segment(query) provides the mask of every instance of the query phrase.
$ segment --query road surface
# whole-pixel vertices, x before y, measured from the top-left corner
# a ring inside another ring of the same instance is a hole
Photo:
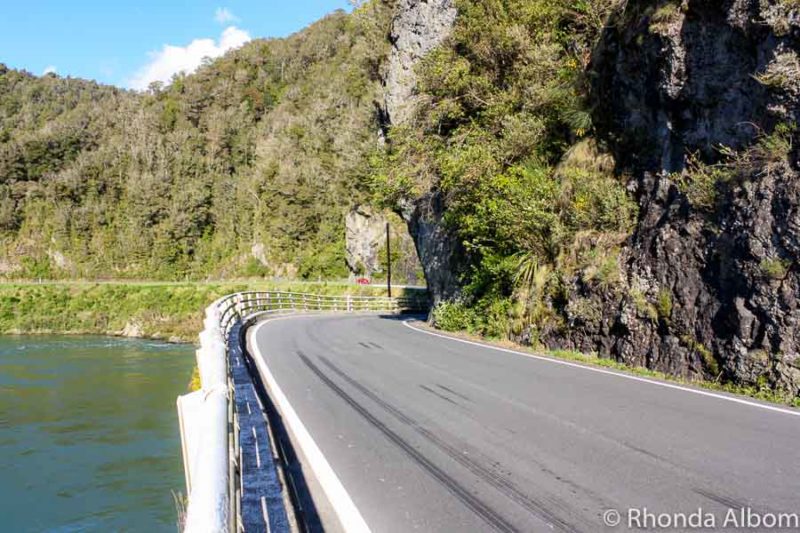
[[[679,513],[710,512],[720,527],[730,509],[750,508],[752,514],[800,513],[800,412],[669,386],[602,370],[538,359],[426,333],[402,318],[370,316],[320,316],[286,318],[264,322],[250,330],[250,348],[270,389],[279,388],[277,405],[284,416],[289,408],[298,419],[288,423],[296,438],[298,423],[330,471],[313,468],[324,486],[338,483],[337,507],[350,530],[365,526],[373,531],[620,531],[651,514],[665,513],[674,521]],[[611,509],[620,512],[621,526],[604,527],[604,519],[615,520]]]

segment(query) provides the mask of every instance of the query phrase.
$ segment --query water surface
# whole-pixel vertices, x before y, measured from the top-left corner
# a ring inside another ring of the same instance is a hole
[[[149,341],[99,337],[36,336],[32,337],[0,337],[0,530],[17,532],[38,531],[66,532],[79,531],[176,531],[176,515],[172,491],[185,491],[175,400],[186,389],[193,363],[193,347]]]

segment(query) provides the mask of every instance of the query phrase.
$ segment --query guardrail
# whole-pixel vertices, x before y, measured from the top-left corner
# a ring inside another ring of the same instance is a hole
[[[335,296],[273,291],[269,292],[252,291],[232,294],[219,299],[207,308],[203,330],[200,334],[200,347],[196,353],[201,383],[201,390],[179,397],[177,401],[188,497],[184,528],[185,533],[212,532],[237,533],[257,528],[243,520],[242,501],[252,501],[252,495],[242,495],[245,488],[243,467],[249,460],[243,455],[241,423],[254,424],[251,416],[243,416],[237,410],[237,406],[245,405],[249,415],[251,398],[240,397],[255,392],[252,386],[241,387],[242,371],[241,329],[261,315],[301,311],[316,312],[385,312],[422,311],[428,308],[427,296],[405,296],[397,298],[342,295]],[[266,499],[261,496],[256,520],[261,520],[265,528],[258,524],[259,529],[273,531],[286,524],[286,516],[279,517],[280,509],[271,514]],[[259,466],[276,467],[256,449],[254,456]],[[248,427],[255,439],[255,446],[269,446],[268,437],[258,441],[256,427]],[[266,424],[266,418],[259,411],[259,420]],[[260,401],[254,395],[254,406]],[[252,444],[247,432],[247,442]]]

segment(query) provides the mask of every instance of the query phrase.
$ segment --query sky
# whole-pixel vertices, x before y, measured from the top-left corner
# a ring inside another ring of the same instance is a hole
[[[102,83],[143,90],[153,81],[167,81],[180,69],[190,73],[199,65],[204,56],[215,57],[254,38],[287,36],[337,9],[350,9],[348,0],[155,0],[27,0],[9,0],[0,9],[0,63],[38,75],[53,72],[59,75],[93,79]]]

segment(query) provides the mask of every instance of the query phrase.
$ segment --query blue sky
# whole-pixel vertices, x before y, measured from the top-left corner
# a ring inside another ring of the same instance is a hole
[[[0,61],[14,68],[24,69],[38,75],[52,68],[60,75],[94,79],[101,82],[126,87],[143,88],[154,79],[167,77],[170,71],[180,68],[190,71],[202,55],[219,55],[229,48],[239,46],[249,38],[287,36],[336,9],[349,9],[348,0],[233,0],[227,1],[177,0],[100,0],[6,1],[0,10]]]

